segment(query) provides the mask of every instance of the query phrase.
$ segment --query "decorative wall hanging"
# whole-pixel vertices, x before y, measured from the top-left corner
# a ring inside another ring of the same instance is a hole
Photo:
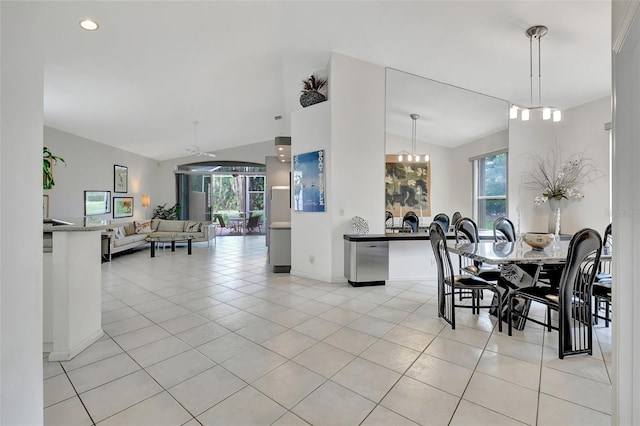
[[[413,211],[420,217],[427,216],[431,216],[430,189],[430,162],[412,162],[408,163],[400,162],[397,155],[386,155],[385,182],[385,210],[389,211],[396,217],[401,217],[409,211]]]
[[[128,167],[119,165],[114,165],[114,193],[128,193]]]
[[[307,212],[324,212],[326,208],[325,178],[324,169],[324,150],[321,150],[313,152],[295,155],[293,161],[294,211]]]
[[[326,96],[319,92],[327,83],[327,80],[323,78],[316,78],[313,74],[309,78],[302,81],[302,85],[303,87],[301,91],[300,102],[303,107],[307,107],[318,103],[326,101]]]
[[[133,217],[133,197],[114,197],[113,200],[114,207],[113,212],[113,218]]]

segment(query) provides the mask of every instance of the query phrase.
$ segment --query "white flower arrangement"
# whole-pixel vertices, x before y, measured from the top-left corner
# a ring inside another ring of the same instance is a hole
[[[553,151],[544,158],[534,154],[529,154],[530,158],[534,165],[533,171],[524,173],[523,182],[524,187],[542,192],[534,198],[534,203],[537,207],[552,198],[557,200],[568,199],[580,200],[585,197],[578,189],[585,184],[593,181],[602,176],[590,159],[581,154],[575,154],[570,157],[569,161],[559,164],[558,151]]]

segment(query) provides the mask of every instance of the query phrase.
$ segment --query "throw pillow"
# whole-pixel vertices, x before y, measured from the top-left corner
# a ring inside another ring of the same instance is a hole
[[[124,229],[123,227],[117,227],[113,229],[115,236],[116,239],[120,239],[125,238]]]
[[[201,223],[199,222],[188,221],[185,225],[185,232],[200,232],[201,230]]]
[[[143,222],[135,221],[135,233],[138,234],[146,234],[152,232],[151,221],[152,220],[148,220]]]

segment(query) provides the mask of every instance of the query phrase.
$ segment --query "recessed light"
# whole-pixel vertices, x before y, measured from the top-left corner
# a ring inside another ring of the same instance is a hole
[[[79,24],[80,24],[81,28],[88,31],[94,31],[98,29],[99,28],[99,24],[95,21],[91,19],[87,18],[82,20],[81,20]]]
[[[281,151],[283,150],[283,147],[278,147],[278,150]]]

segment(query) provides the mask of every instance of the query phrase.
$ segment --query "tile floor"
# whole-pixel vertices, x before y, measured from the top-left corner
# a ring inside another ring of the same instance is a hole
[[[268,271],[263,236],[219,238],[215,247],[195,243],[192,257],[186,255],[186,248],[180,246],[175,253],[160,249],[152,260],[147,249],[120,256],[102,265],[104,337],[69,362],[44,362],[45,425],[307,425],[572,425],[610,425],[611,383],[611,329],[597,326],[594,355],[557,359],[557,332],[548,333],[533,324],[511,337],[494,329],[495,321],[484,311],[478,316],[461,309],[456,331],[437,318],[435,282],[388,282],[386,286],[355,288],[343,283],[326,283]]]

